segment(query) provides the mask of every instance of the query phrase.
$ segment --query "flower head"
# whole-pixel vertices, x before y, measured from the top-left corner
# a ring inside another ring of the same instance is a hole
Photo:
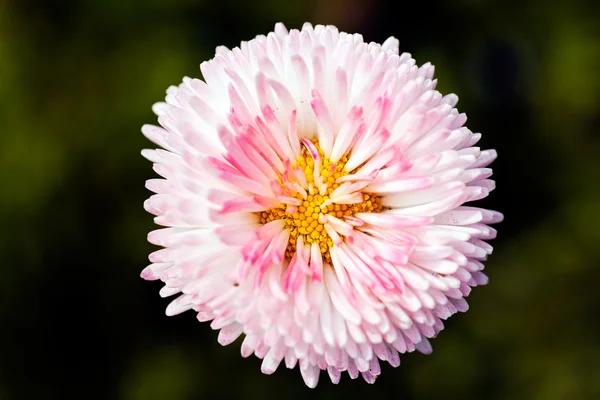
[[[463,126],[467,118],[456,110],[457,96],[435,92],[434,67],[428,63],[418,68],[409,53],[398,55],[398,41],[392,37],[383,44],[365,43],[360,35],[340,32],[334,27],[304,25],[300,32],[277,24],[274,32],[256,38],[232,50],[219,46],[213,59],[200,65],[205,81],[185,77],[181,86],[168,88],[166,102],[154,106],[161,127],[146,125],[141,131],[162,149],[142,151],[162,179],[149,179],[146,186],[155,193],[144,204],[159,225],[167,227],[150,233],[147,240],[164,248],[149,255],[152,263],[141,273],[144,279],[165,281],[161,296],[179,295],[167,308],[168,316],[194,309],[200,321],[211,321],[211,327],[219,331],[218,342],[227,345],[243,334],[242,355],[263,358],[262,371],[270,375],[284,361],[287,368],[298,366],[306,384],[315,388],[321,371],[326,369],[335,384],[343,371],[372,383],[380,372],[380,359],[398,367],[400,353],[416,350],[431,352],[429,339],[435,336],[451,314],[468,309],[465,299],[472,287],[486,283],[482,262],[493,249],[484,240],[495,238],[496,231],[487,225],[502,220],[500,213],[463,205],[486,196],[495,187],[488,164],[496,157],[495,151],[473,147],[481,137]]]

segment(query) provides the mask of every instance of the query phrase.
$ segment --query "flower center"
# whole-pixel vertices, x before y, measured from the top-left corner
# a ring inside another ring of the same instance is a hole
[[[382,208],[379,197],[371,193],[355,192],[350,195],[339,195],[340,190],[350,186],[352,180],[344,181],[339,179],[354,172],[347,173],[344,168],[349,157],[343,156],[336,164],[324,156],[323,151],[318,144],[317,140],[313,139],[308,145],[302,149],[301,154],[291,165],[282,178],[280,182],[283,189],[288,189],[286,198],[288,202],[283,202],[282,206],[264,211],[260,213],[260,220],[262,224],[281,219],[290,233],[289,242],[287,246],[285,256],[290,260],[296,251],[298,237],[302,235],[303,243],[310,245],[316,242],[325,261],[331,263],[329,250],[333,245],[333,241],[325,228],[326,216],[331,216],[341,220],[347,219],[357,213],[378,213]],[[312,145],[312,150],[308,147]]]

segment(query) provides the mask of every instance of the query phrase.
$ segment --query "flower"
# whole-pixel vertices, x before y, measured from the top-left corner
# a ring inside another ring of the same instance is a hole
[[[465,298],[473,286],[487,284],[482,262],[493,249],[484,240],[495,238],[496,231],[486,224],[502,221],[502,214],[462,204],[486,197],[494,186],[488,166],[497,152],[473,147],[481,137],[463,126],[467,118],[456,110],[457,95],[443,96],[435,90],[434,68],[429,62],[418,68],[409,53],[398,54],[398,41],[392,37],[382,44],[364,43],[361,35],[339,32],[335,27],[305,24],[300,32],[277,24],[274,32],[256,38],[232,50],[219,46],[213,59],[200,65],[205,81],[185,77],[181,86],[168,88],[165,102],[153,107],[161,127],[145,125],[141,131],[162,149],[142,151],[162,179],[148,179],[146,187],[155,193],[143,205],[164,228],[149,233],[149,242],[164,247],[148,256],[152,264],[142,271],[143,279],[165,281],[161,296],[180,294],[167,308],[167,316],[193,309],[200,321],[210,321],[222,345],[230,344],[243,333],[242,356],[254,354],[262,359],[262,373],[272,374],[283,360],[288,368],[298,367],[307,386],[315,388],[321,370],[327,370],[332,381],[337,384],[343,371],[372,383],[380,373],[379,359],[398,367],[400,353],[414,351],[431,352],[430,339],[443,329],[443,319],[468,308]]]

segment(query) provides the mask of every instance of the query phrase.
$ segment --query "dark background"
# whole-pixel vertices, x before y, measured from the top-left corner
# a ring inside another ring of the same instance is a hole
[[[66,1],[0,0],[0,399],[102,399],[301,398],[330,399],[357,396],[411,399],[600,399],[600,162],[600,14],[593,8],[594,1],[400,1],[233,0],[106,0]],[[197,322],[192,312],[168,319],[163,312],[169,300],[158,297],[159,283],[147,283],[138,277],[152,248],[146,241],[146,233],[153,228],[152,217],[141,208],[149,194],[143,182],[155,174],[139,150],[152,146],[140,133],[141,124],[157,122],[149,107],[164,98],[166,88],[186,75],[200,78],[199,63],[212,57],[217,44],[231,47],[271,30],[277,20],[299,29],[304,21],[337,25],[342,30],[362,33],[367,41],[383,42],[391,34],[401,40],[401,51],[410,51],[419,63],[434,62],[441,92],[460,95],[459,110],[469,115],[468,128],[484,134],[481,147],[498,149],[500,159],[493,165],[498,188],[482,205],[505,213],[487,269],[491,284],[473,291],[470,312],[453,317],[433,344],[433,355],[403,355],[400,369],[386,367],[374,387],[345,375],[336,388],[323,373],[317,390],[306,389],[297,369],[290,371],[283,366],[272,376],[262,375],[258,358],[241,359],[238,342],[223,349],[216,341],[217,333]]]

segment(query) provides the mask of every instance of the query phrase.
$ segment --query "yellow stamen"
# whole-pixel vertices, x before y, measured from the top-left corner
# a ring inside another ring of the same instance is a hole
[[[312,140],[319,153],[320,157],[319,172],[322,180],[326,186],[325,194],[321,195],[314,181],[314,161],[307,149],[303,148],[302,153],[295,161],[293,165],[303,170],[307,181],[307,192],[310,185],[315,185],[315,190],[305,198],[299,193],[290,196],[302,201],[301,205],[297,207],[297,211],[290,213],[286,211],[290,205],[285,203],[280,207],[270,209],[260,213],[260,221],[263,225],[273,220],[284,219],[286,228],[290,230],[290,237],[285,256],[290,260],[296,251],[296,244],[298,236],[302,234],[304,243],[309,244],[316,243],[319,247],[325,261],[331,263],[329,249],[333,246],[333,242],[319,220],[322,215],[331,215],[341,219],[347,216],[351,216],[357,213],[367,212],[372,213],[380,212],[382,208],[379,197],[371,193],[363,193],[363,202],[355,204],[328,204],[321,207],[322,204],[329,200],[331,193],[341,185],[334,181],[341,177],[355,172],[346,173],[343,168],[348,160],[346,155],[333,165],[331,161],[325,157],[316,140]]]

